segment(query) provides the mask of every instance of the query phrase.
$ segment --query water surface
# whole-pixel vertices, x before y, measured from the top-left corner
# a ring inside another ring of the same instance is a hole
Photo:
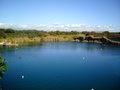
[[[40,44],[36,44],[28,46],[12,47],[0,47],[0,52],[4,57],[8,64],[8,68],[1,81],[0,82],[0,88],[2,88],[2,90],[91,90],[92,88],[95,90],[120,90],[120,47],[112,46],[108,46],[97,44],[88,43],[70,42],[47,42]]]

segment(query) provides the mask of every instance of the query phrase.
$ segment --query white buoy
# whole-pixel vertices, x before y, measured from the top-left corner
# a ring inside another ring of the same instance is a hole
[[[83,61],[85,58],[86,57],[83,57]]]
[[[95,90],[93,88],[90,90]]]
[[[24,76],[22,74],[22,79],[24,79]]]

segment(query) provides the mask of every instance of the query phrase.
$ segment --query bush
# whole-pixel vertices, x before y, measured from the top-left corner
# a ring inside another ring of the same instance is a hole
[[[0,72],[3,73],[5,72],[7,68],[7,64],[1,55],[0,56]]]

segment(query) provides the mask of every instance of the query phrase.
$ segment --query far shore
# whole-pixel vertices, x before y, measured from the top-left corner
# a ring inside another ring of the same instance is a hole
[[[80,32],[76,31],[51,31],[47,32],[47,31],[29,30],[21,30],[5,29],[0,29],[0,46],[19,46],[20,43],[29,42],[47,42],[45,41],[54,42],[62,42],[66,41],[73,42],[73,41],[80,42],[85,42],[100,43],[104,43],[105,41],[105,44],[119,44],[120,46],[120,32],[111,32],[107,31],[101,32],[90,31],[92,32],[84,31]],[[102,36],[103,37],[107,37],[106,38],[102,38],[105,40],[101,41]]]

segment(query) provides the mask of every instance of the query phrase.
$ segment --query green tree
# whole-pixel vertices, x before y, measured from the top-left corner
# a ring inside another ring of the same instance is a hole
[[[6,33],[5,35],[4,30],[0,29],[0,38],[6,38]]]
[[[6,71],[7,67],[7,63],[6,62],[0,54],[0,72],[3,73]]]
[[[104,36],[109,37],[109,33],[110,35],[109,31],[104,31],[103,34]]]
[[[5,33],[15,33],[15,30],[11,29],[7,29],[6,28]]]
[[[87,31],[83,31],[82,34],[86,35],[84,36],[89,36],[90,34],[91,33]]]

